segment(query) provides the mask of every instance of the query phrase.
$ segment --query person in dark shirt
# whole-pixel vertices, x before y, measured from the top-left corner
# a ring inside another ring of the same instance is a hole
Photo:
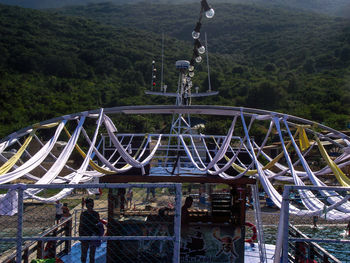
[[[85,200],[85,202],[87,210],[81,213],[80,220],[79,231],[79,235],[82,236],[98,236],[99,234],[99,229],[98,224],[100,220],[100,218],[99,213],[93,210],[94,205],[94,201],[89,198]],[[87,254],[88,249],[90,248],[89,257],[89,262],[91,263],[95,263],[96,242],[88,240],[82,240],[81,243],[81,262],[84,263],[86,262]]]
[[[188,209],[192,206],[193,200],[194,199],[190,196],[186,197],[184,205],[182,206],[181,213],[181,224],[185,225],[186,224],[188,223],[189,217],[189,213]]]

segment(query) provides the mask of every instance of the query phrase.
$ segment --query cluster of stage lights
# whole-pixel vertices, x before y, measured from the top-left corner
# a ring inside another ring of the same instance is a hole
[[[210,19],[214,16],[215,12],[207,2],[206,0],[201,0],[201,9],[200,13],[199,20],[196,25],[193,32],[192,31],[192,36],[194,40],[193,56],[190,62],[189,71],[188,75],[192,78],[194,75],[194,66],[195,62],[197,63],[201,63],[202,59],[201,55],[205,53],[206,49],[205,49],[204,45],[202,45],[199,39],[200,37],[201,21],[203,13],[204,12],[206,17]]]

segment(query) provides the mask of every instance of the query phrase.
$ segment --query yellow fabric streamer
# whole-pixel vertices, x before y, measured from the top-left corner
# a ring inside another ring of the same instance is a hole
[[[18,151],[0,167],[0,175],[2,175],[8,172],[16,163],[19,160],[23,153],[26,149],[33,138],[35,133],[38,129],[45,129],[54,127],[58,125],[60,123],[58,122],[54,123],[44,125],[40,125],[40,123],[37,123],[32,125],[33,129],[30,133],[28,137]]]
[[[299,141],[300,149],[303,151],[309,148],[310,147],[310,143],[304,128],[308,126],[298,125],[297,128],[299,135]]]
[[[95,170],[101,173],[106,174],[114,174],[117,172],[113,171],[107,170],[100,166],[95,163],[90,159],[89,161],[89,165]],[[85,152],[82,150],[78,144],[76,144],[75,147],[76,149],[80,154],[84,159],[86,156]],[[135,154],[134,158],[138,155],[141,149],[144,144],[145,140],[146,137],[147,139],[147,136],[146,135],[142,143],[141,142],[141,146]],[[64,130],[69,138],[71,137],[71,136],[68,130],[64,126]],[[130,167],[130,164],[126,164],[126,165],[121,168],[124,168]]]
[[[115,172],[113,171],[107,170],[101,167],[96,164],[90,159],[89,161],[89,165],[95,170],[101,173],[106,174],[115,174]],[[86,156],[85,152],[82,150],[78,144],[75,144],[75,147],[76,149],[83,158],[87,157]],[[64,126],[64,130],[69,138],[71,138],[71,135],[68,130]]]
[[[16,163],[19,160],[23,153],[26,149],[34,136],[36,130],[34,129],[29,135],[28,137],[18,151],[9,159],[0,167],[0,175],[2,175],[8,172]]]
[[[283,151],[279,154],[272,160],[266,165],[261,169],[265,170],[272,168],[284,155],[284,152]],[[245,171],[246,171],[246,169],[240,166],[235,163],[231,163],[233,164],[231,165],[237,172],[242,173]],[[257,174],[259,172],[255,169],[253,170],[248,170],[246,173],[248,176]],[[286,145],[286,149],[287,149],[291,146],[292,142],[291,141]],[[296,134],[295,132],[294,137],[296,137],[300,131],[297,128]],[[228,161],[231,159],[225,155],[225,160]],[[212,137],[218,148],[219,146],[214,138],[215,137]]]
[[[350,187],[350,180],[342,171],[336,164],[329,156],[327,152],[321,142],[319,138],[318,138],[315,133],[315,136],[318,146],[320,152],[322,156],[328,165],[331,169],[339,183],[343,186],[348,187]]]
[[[32,125],[33,129],[43,129],[52,128],[58,125],[61,122],[57,122],[48,124],[42,125],[39,124],[41,123],[36,123]]]

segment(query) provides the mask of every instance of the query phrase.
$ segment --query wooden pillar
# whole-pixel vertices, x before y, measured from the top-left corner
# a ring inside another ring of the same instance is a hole
[[[43,259],[44,244],[43,241],[38,241],[37,244],[37,258],[39,259]]]
[[[28,263],[29,261],[29,248],[26,248],[23,253],[23,263]]]
[[[114,202],[113,189],[110,188],[108,192],[108,214],[107,231],[107,235],[109,236],[111,235],[111,231],[114,214]],[[109,241],[108,239],[107,243],[106,262],[108,263],[112,263],[113,261],[112,254],[113,256],[113,247],[112,245],[113,241]]]
[[[329,258],[327,254],[324,254],[323,259],[323,263],[330,263]]]
[[[69,220],[64,227],[65,236],[67,236],[65,237],[71,236],[72,232],[72,220]],[[64,250],[66,254],[69,254],[71,250],[71,240],[66,240],[65,242],[65,246]]]
[[[240,224],[241,226],[245,226],[245,222],[246,206],[246,194],[247,192],[246,185],[244,186],[238,185],[237,190],[239,194],[240,208]]]

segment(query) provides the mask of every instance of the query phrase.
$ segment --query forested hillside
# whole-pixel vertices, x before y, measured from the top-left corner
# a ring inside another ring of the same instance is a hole
[[[303,9],[309,11],[331,15],[349,17],[350,9],[350,2],[347,0],[212,0],[211,3],[214,4],[226,2],[227,3],[260,4],[259,5],[267,7],[286,7],[294,9]],[[57,8],[69,6],[90,4],[93,3],[102,3],[107,2],[115,4],[129,4],[143,2],[146,7],[148,3],[175,4],[187,4],[191,2],[199,3],[201,0],[146,0],[97,0],[0,0],[0,3],[19,6],[29,8],[43,9],[48,8]]]
[[[147,83],[151,83],[151,62],[160,50],[160,38],[155,34],[135,30],[131,31],[121,28],[112,28],[89,20],[56,15],[16,7],[0,6],[0,118],[1,122],[0,131],[1,137],[27,125],[64,114],[103,107],[149,103],[143,95]],[[188,56],[182,52],[188,50],[188,46],[172,38],[170,46],[175,54],[179,57]],[[176,72],[169,72],[167,77],[175,79],[175,86],[177,77]]]
[[[350,37],[350,28],[349,20],[302,12],[291,12],[282,8],[268,9],[249,5],[217,4],[215,8],[217,14],[214,19],[206,22],[203,30],[208,33],[210,51],[231,56],[235,61],[248,62],[252,66],[265,66],[266,62],[279,63],[287,63],[290,68],[294,69],[303,65],[310,58],[315,59],[314,65],[318,71],[328,67],[332,69],[336,66],[342,67],[345,65],[340,61],[348,60],[348,53]],[[158,34],[163,33],[185,41],[192,41],[191,35],[195,20],[193,10],[198,10],[198,4],[178,5],[169,5],[149,4],[145,10],[144,4],[126,5],[115,5],[107,3],[103,3],[81,7],[61,9],[60,13],[85,17],[92,17],[102,23],[106,23],[115,26],[127,28],[135,28],[154,32]]]
[[[165,33],[165,82],[173,92],[177,84],[177,73],[174,66],[176,60],[189,59],[192,51],[191,34],[197,18],[198,4],[168,6],[170,5],[149,4],[146,10],[142,4],[128,5],[95,4],[83,7],[46,11],[40,11],[0,5],[0,106],[0,138],[29,124],[65,114],[97,108],[122,105],[175,103],[156,97],[144,97],[144,91],[149,88],[151,81],[151,62],[154,58],[160,68],[161,32]],[[203,32],[208,31],[212,89],[220,91],[219,96],[201,101],[193,100],[194,104],[199,103],[255,107],[284,112],[321,122],[336,128],[343,128],[350,119],[350,28],[347,20],[299,12],[289,12],[282,8],[268,9],[247,5],[217,4],[215,19],[203,21]],[[205,62],[197,66],[193,83],[203,91],[207,90],[207,80]],[[163,127],[157,119],[147,121],[140,119],[128,124],[128,128],[133,129],[139,125],[151,125],[155,130]]]

